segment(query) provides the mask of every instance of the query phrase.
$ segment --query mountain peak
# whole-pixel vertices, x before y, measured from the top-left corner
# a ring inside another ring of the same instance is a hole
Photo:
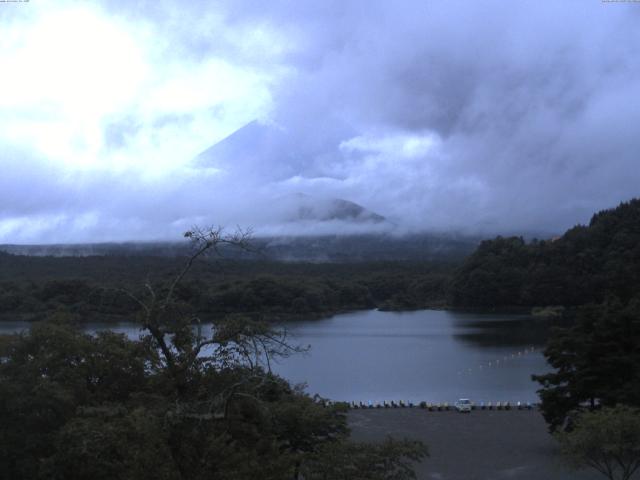
[[[280,201],[290,203],[289,221],[311,220],[318,221],[330,221],[337,220],[362,224],[367,223],[378,224],[386,221],[385,217],[374,212],[354,202],[339,198],[321,198],[302,193],[297,193],[289,196],[281,197]]]

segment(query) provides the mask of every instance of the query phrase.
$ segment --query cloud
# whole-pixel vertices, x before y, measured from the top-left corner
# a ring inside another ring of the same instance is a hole
[[[640,93],[640,5],[599,2],[407,1],[400,4],[379,0],[304,2],[229,0],[181,3],[164,1],[28,4],[2,9],[3,47],[0,56],[0,89],[0,242],[72,241],[173,238],[192,223],[241,223],[268,232],[296,230],[281,224],[277,198],[301,191],[321,198],[338,197],[358,202],[408,230],[461,230],[486,232],[558,231],[587,220],[592,212],[638,195],[640,137],[636,132],[640,114],[634,102]],[[197,155],[256,118],[258,122],[206,156]],[[327,223],[320,230],[343,229]],[[302,234],[313,227],[299,224]]]
[[[222,138],[252,119],[264,115],[270,107],[271,100],[268,86],[278,72],[236,64],[231,59],[217,55],[195,58],[183,57],[181,48],[175,49],[172,38],[151,21],[112,15],[98,4],[56,1],[56,4],[25,6],[29,13],[9,21],[3,36],[3,49],[0,55],[0,67],[5,73],[0,81],[0,143],[32,151],[57,163],[63,163],[70,167],[112,167],[129,168],[134,165],[147,170],[164,169],[183,164],[213,141]],[[127,148],[118,152],[110,150],[117,131],[126,125],[136,127],[127,129]]]
[[[396,4],[348,2],[346,8],[335,7],[327,19],[307,14],[296,18],[301,31],[315,32],[313,25],[324,25],[314,33],[322,39],[306,39],[306,62],[300,62],[297,79],[276,95],[277,119],[282,125],[293,118],[297,129],[316,132],[321,137],[326,123],[348,126],[340,142],[344,146],[367,134],[369,145],[390,137],[417,136],[439,139],[437,151],[427,151],[412,162],[401,161],[402,153],[371,149],[362,159],[344,151],[324,163],[317,176],[326,178],[339,171],[344,195],[417,228],[463,228],[487,231],[560,230],[588,220],[592,212],[637,195],[640,178],[636,155],[640,141],[630,133],[639,120],[631,99],[638,95],[640,67],[633,52],[640,46],[638,31],[640,9],[633,5],[535,2],[508,4],[501,2],[421,2]],[[334,142],[333,132],[325,136],[328,145]],[[312,92],[311,101],[301,101]],[[327,45],[325,38],[338,39]]]

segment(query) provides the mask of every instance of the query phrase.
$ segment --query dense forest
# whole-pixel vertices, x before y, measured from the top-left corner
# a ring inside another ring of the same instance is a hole
[[[520,237],[498,238],[482,242],[478,248],[457,271],[450,286],[450,301],[453,306],[478,307],[548,306],[553,305],[576,306],[591,303],[600,303],[609,295],[614,295],[626,302],[637,293],[640,286],[640,199],[635,199],[621,204],[616,208],[595,213],[588,226],[576,226],[557,239],[526,242]]]
[[[445,302],[447,286],[454,263],[430,262],[297,263],[249,260],[209,259],[194,265],[192,274],[175,292],[180,300],[203,319],[233,313],[243,313],[269,320],[326,315],[342,311],[373,308],[394,309],[412,309],[443,306]],[[0,313],[3,318],[37,320],[53,310],[61,308],[78,315],[85,321],[130,318],[139,308],[127,293],[142,290],[146,282],[161,284],[174,276],[185,261],[180,257],[138,256],[32,257],[0,253]]]
[[[552,430],[562,427],[568,428],[577,412],[584,409],[596,409],[602,406],[615,406],[621,404],[640,407],[640,295],[626,303],[610,296],[603,304],[589,304],[564,314],[570,317],[571,323],[569,327],[556,329],[551,336],[544,353],[553,371],[532,377],[543,386],[539,392],[542,402],[542,411]]]

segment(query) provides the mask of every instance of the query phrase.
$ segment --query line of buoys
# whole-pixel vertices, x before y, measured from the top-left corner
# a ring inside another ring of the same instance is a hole
[[[532,410],[538,406],[538,404],[529,402],[517,402],[513,404],[510,402],[488,402],[486,403],[482,401],[477,404],[471,402],[471,410]],[[394,401],[384,401],[380,402],[375,402],[369,401],[366,403],[359,401],[346,402],[349,408],[354,409],[400,408],[415,408],[414,402]],[[436,403],[421,401],[417,406],[428,411],[447,411],[456,409],[447,402]],[[325,405],[331,405],[332,402],[325,402]]]
[[[532,346],[519,351],[506,355],[501,358],[498,358],[479,365],[475,368],[471,367],[457,371],[457,375],[472,374],[476,370],[482,370],[488,368],[498,367],[502,365],[505,365],[508,361],[516,359],[528,354],[535,352],[536,348]]]

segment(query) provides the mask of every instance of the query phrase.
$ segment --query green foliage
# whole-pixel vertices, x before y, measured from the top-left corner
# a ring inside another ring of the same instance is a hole
[[[593,216],[588,227],[578,226],[569,230],[560,238],[548,241],[534,241],[528,244],[520,237],[504,238],[500,237],[490,241],[484,241],[457,271],[451,285],[451,301],[453,305],[469,307],[499,307],[560,305],[573,306],[602,302],[608,295],[613,294],[626,301],[635,295],[640,285],[640,199],[634,199],[611,210],[605,210]]]
[[[91,336],[78,329],[79,316],[59,310],[45,322],[35,323],[27,333],[0,337],[0,471],[8,479],[137,479],[198,480],[221,478],[232,480],[300,478],[302,471],[307,479],[327,461],[338,478],[349,478],[355,464],[360,471],[368,464],[372,479],[412,478],[411,462],[422,459],[421,443],[402,442],[364,447],[349,443],[345,405],[326,406],[324,400],[310,397],[270,371],[271,359],[301,351],[286,342],[286,335],[264,323],[238,316],[219,318],[205,330],[192,311],[201,291],[201,283],[183,284],[182,280],[197,257],[218,243],[241,244],[245,236],[224,237],[219,230],[190,232],[198,249],[173,281],[157,284],[147,283],[141,292],[122,292],[138,309],[137,315],[143,334],[138,342],[108,331]],[[305,292],[291,283],[284,288],[267,278],[254,280],[252,293],[273,305],[300,298]],[[44,288],[28,286],[41,292],[42,301],[64,298],[63,304],[75,303],[80,292],[86,293],[85,285],[74,281],[48,283]],[[347,302],[363,293],[360,287],[346,289]]]
[[[8,474],[10,478],[37,478],[41,461],[54,454],[58,433],[77,413],[78,407],[85,405],[99,405],[103,403],[126,401],[132,392],[144,387],[146,357],[139,345],[129,341],[123,336],[110,333],[105,333],[95,337],[83,334],[56,316],[52,321],[34,325],[29,333],[3,337],[0,346],[0,415],[3,419],[3,427],[0,434],[0,470]]]
[[[80,478],[109,480],[114,478],[128,479],[153,478],[171,480],[181,478],[175,470],[172,460],[172,453],[168,443],[169,438],[160,417],[152,414],[145,408],[127,410],[121,407],[111,406],[92,409],[85,409],[65,424],[58,432],[55,439],[54,452],[44,463],[40,471],[41,476],[64,479]]]
[[[61,479],[140,478],[186,479],[223,478],[252,479],[260,471],[260,478],[292,478],[295,471],[310,462],[317,466],[319,451],[327,444],[333,451],[350,450],[344,406],[327,407],[258,367],[246,367],[231,360],[239,351],[221,339],[217,356],[192,362],[188,372],[182,377],[150,351],[148,342],[131,341],[120,335],[109,333],[92,336],[58,320],[34,325],[31,332],[2,338],[0,373],[0,414],[4,420],[0,432],[0,470],[11,479],[57,478]],[[227,340],[245,335],[265,341],[250,322],[243,327],[230,324],[223,335]],[[408,469],[413,453],[389,448],[390,461]],[[376,448],[370,447],[371,461],[385,457]],[[364,449],[358,461],[367,462]]]
[[[238,313],[269,320],[277,320],[334,314],[343,311],[376,308],[400,310],[444,305],[451,268],[448,264],[427,263],[407,264],[399,262],[346,264],[311,264],[229,260],[220,262],[220,272],[213,263],[205,261],[194,265],[195,280],[181,282],[174,292],[176,301],[189,308],[194,315],[209,318]],[[80,314],[84,321],[107,321],[132,320],[140,306],[123,292],[123,288],[138,295],[145,294],[138,281],[153,270],[155,278],[172,278],[181,266],[175,259],[156,257],[131,257],[34,258],[4,254],[0,259],[0,318],[40,320],[59,307]]]
[[[561,450],[568,464],[575,468],[591,467],[611,480],[619,479],[628,480],[640,466],[640,410],[622,406],[612,408],[604,408],[596,411],[583,413],[577,419],[576,424],[570,432],[557,433],[556,437],[561,445]]]
[[[554,371],[544,375],[533,376],[543,387],[539,392],[542,402],[543,413],[551,428],[555,429],[565,423],[572,413],[587,408],[594,408],[599,405],[612,406],[618,403],[640,406],[640,299],[636,299],[625,305],[616,300],[611,300],[602,305],[584,307],[579,310],[573,327],[555,330],[544,353]]]
[[[525,279],[527,262],[527,248],[523,239],[518,237],[508,238],[499,237],[492,241],[483,241],[475,252],[465,262],[456,276],[452,284],[453,304],[458,305],[464,305],[486,307],[505,305],[515,305],[520,296],[519,290]]]

